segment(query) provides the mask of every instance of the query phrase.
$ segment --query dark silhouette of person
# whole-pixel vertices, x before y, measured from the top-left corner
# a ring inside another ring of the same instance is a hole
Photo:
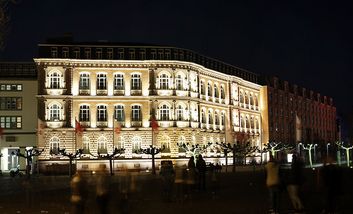
[[[168,202],[172,201],[172,189],[174,181],[175,175],[175,171],[174,171],[172,162],[162,162],[160,173],[162,179],[163,191],[164,200]]]
[[[205,190],[206,188],[206,164],[201,154],[198,157],[196,164],[196,166],[198,173],[198,186],[199,190]]]
[[[303,172],[304,164],[297,157],[295,153],[292,158],[292,161],[291,168],[288,174],[287,179],[287,189],[289,196],[290,199],[295,212],[302,212],[304,208],[302,201],[300,197],[300,188],[303,183],[304,179],[303,178]]]
[[[109,191],[109,185],[110,185],[108,177],[108,173],[106,169],[106,165],[100,165],[97,173],[98,177],[97,176],[96,191],[96,198],[99,211],[99,213],[104,214],[108,213],[108,209]]]
[[[86,179],[82,176],[80,171],[77,171],[73,177],[70,183],[72,193],[71,196],[70,200],[72,205],[72,213],[75,214],[83,214],[84,212],[85,203],[87,198],[88,193],[87,192],[87,183]]]
[[[268,163],[267,163],[265,167],[266,171],[266,185],[269,191],[270,207],[270,213],[278,213],[279,211],[280,190],[280,180],[279,169],[279,165],[274,159],[272,155],[270,155],[270,159]]]
[[[196,181],[196,169],[194,160],[194,156],[191,156],[188,162],[188,166],[186,170],[186,184],[185,197],[191,198],[191,194],[193,189],[194,189]]]
[[[336,213],[337,205],[337,199],[341,191],[341,169],[335,165],[333,164],[333,160],[331,156],[327,157],[327,158],[324,163],[324,167],[322,169],[322,178],[324,187],[323,191],[325,200],[324,201],[325,204],[323,213]]]

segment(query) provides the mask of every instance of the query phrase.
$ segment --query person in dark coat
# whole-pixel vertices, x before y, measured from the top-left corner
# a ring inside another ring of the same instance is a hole
[[[199,190],[205,190],[206,188],[206,163],[202,157],[202,155],[199,155],[196,163],[196,167],[198,171],[198,184]]]

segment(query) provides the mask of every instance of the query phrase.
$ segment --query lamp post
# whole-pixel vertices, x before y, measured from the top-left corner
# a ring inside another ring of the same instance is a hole
[[[329,146],[332,144],[328,143],[326,145],[326,155],[328,159],[329,153]]]

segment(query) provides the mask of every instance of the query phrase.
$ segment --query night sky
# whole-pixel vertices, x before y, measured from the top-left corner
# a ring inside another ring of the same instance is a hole
[[[11,16],[10,28],[5,49],[0,54],[1,60],[14,61],[30,61],[37,53],[37,43],[44,42],[46,38],[60,36],[66,33],[72,33],[76,41],[88,41],[107,40],[113,42],[132,42],[167,45],[189,49],[251,71],[256,73],[275,75],[283,79],[334,98],[339,114],[345,118],[348,111],[353,114],[352,84],[353,54],[353,1],[312,1],[308,0],[282,1],[271,1],[267,0],[259,1],[249,0],[239,1],[205,0],[201,1],[135,0],[116,1],[96,0],[22,0],[18,5],[10,5],[8,12]]]

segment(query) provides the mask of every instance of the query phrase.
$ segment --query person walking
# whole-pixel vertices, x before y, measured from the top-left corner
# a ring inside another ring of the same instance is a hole
[[[72,193],[71,196],[70,200],[72,205],[72,213],[75,214],[84,214],[84,210],[85,204],[87,197],[87,184],[86,179],[82,176],[80,171],[77,171],[73,177],[70,183]]]
[[[188,162],[188,166],[186,170],[186,186],[185,197],[191,199],[191,194],[193,189],[194,189],[196,181],[196,169],[194,160],[194,156],[191,156]]]
[[[205,190],[206,188],[206,163],[201,154],[198,157],[196,164],[196,166],[198,173],[198,189],[201,190]]]
[[[175,187],[175,191],[176,201],[178,202],[182,202],[183,200],[183,186],[185,182],[185,178],[184,174],[186,170],[186,165],[182,166],[175,165],[175,177],[174,181]]]
[[[265,167],[266,171],[266,185],[269,191],[270,207],[270,213],[277,214],[279,211],[279,191],[280,186],[279,169],[279,165],[274,159],[272,155],[270,155],[270,159],[268,163],[267,163]]]
[[[300,188],[303,182],[303,162],[299,161],[295,153],[292,158],[292,162],[290,171],[289,172],[287,183],[287,190],[295,213],[302,213],[304,208],[302,201],[300,197]]]
[[[99,168],[97,175],[98,175],[97,179],[96,192],[96,198],[98,206],[99,212],[100,214],[104,214],[108,213],[108,209],[109,191],[109,184],[108,173],[106,169],[106,165],[100,165]]]

